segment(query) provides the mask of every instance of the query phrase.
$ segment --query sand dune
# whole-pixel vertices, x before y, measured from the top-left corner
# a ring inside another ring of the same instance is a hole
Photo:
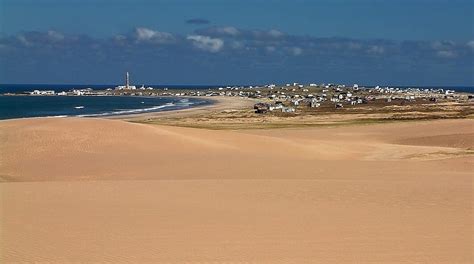
[[[452,172],[451,168],[439,165],[438,158],[433,158],[432,162],[416,164],[404,162],[414,155],[426,155],[444,153],[463,158],[472,144],[472,121],[452,121],[381,125],[309,129],[288,129],[233,131],[214,131],[186,128],[143,125],[114,120],[88,119],[72,119],[34,119],[0,122],[2,155],[0,175],[4,181],[96,180],[139,179],[210,179],[247,178],[251,179],[272,178],[292,178],[343,177],[347,172],[347,167],[340,164],[348,164],[354,173],[379,174],[370,166],[381,167],[385,174],[395,173],[395,178],[405,171],[418,170],[421,175],[427,170],[440,174]],[[461,163],[457,168],[458,172],[469,171],[469,165]],[[384,164],[397,169],[393,170],[379,164]],[[318,169],[325,172],[314,175]],[[460,144],[453,143],[453,138]]]
[[[7,263],[37,262],[52,263],[328,263],[473,263],[473,230],[472,205],[474,160],[472,155],[474,124],[473,120],[456,120],[319,128],[260,130],[214,131],[186,128],[142,125],[115,120],[68,119],[26,119],[0,122],[0,132],[1,222],[0,261]]]

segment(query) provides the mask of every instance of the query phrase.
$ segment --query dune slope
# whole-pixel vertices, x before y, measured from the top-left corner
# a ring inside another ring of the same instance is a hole
[[[115,120],[62,118],[0,121],[0,217],[1,225],[0,262],[5,263],[243,263],[472,263],[473,222],[472,213],[473,175],[472,137],[474,121],[470,120],[455,120],[325,128],[225,131],[212,131],[187,128],[142,125]]]

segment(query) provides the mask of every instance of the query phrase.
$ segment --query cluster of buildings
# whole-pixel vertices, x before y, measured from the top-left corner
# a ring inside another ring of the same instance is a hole
[[[31,92],[29,92],[30,95],[49,96],[87,96],[87,95],[91,96],[95,95],[96,96],[103,95],[107,95],[107,93],[102,91],[96,91],[91,88],[87,88],[83,89],[73,89],[69,91],[66,91],[56,92],[53,90],[35,90]]]
[[[360,87],[356,84],[351,86],[328,84],[319,84],[301,85],[296,83],[278,87],[272,84],[256,91],[250,97],[260,98],[267,101],[255,105],[254,107],[257,113],[264,113],[279,110],[283,112],[294,112],[294,109],[288,110],[288,107],[297,108],[301,106],[309,108],[318,108],[324,105],[328,107],[338,109],[347,106],[354,106],[371,102],[377,102],[383,104],[401,104],[412,103],[418,100],[424,102],[436,102],[439,100],[472,100],[474,97],[459,94],[452,90],[441,89],[437,88],[430,89],[426,88],[403,88],[381,87],[377,86],[372,88]]]
[[[29,93],[31,95],[54,95],[56,94],[54,90],[35,90]]]

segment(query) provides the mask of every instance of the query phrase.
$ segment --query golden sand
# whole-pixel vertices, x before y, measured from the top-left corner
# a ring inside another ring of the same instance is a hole
[[[472,216],[474,159],[473,150],[474,120],[454,120],[313,128],[223,131],[138,124],[117,120],[64,118],[60,119],[26,119],[0,122],[1,233],[0,262],[7,263],[335,263],[473,263],[473,220]]]

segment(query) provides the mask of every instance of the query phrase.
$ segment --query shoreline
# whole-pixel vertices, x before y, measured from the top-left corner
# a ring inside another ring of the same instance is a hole
[[[462,116],[448,115],[449,111],[445,111],[446,115],[442,113],[434,113],[434,115],[418,115],[402,117],[395,117],[391,116],[387,113],[346,113],[342,112],[326,113],[322,113],[318,115],[270,115],[254,114],[253,105],[262,100],[243,97],[215,96],[201,98],[209,103],[203,105],[179,109],[131,114],[123,114],[103,116],[66,116],[32,117],[5,119],[0,120],[2,122],[15,120],[54,119],[87,118],[113,120],[119,120],[150,125],[160,125],[218,130],[273,129],[298,128],[302,129],[307,128],[377,124],[383,124],[413,122],[426,122],[438,120],[467,120],[474,119],[473,115]],[[196,99],[196,96],[184,96],[174,97],[171,98],[190,99]],[[169,96],[161,96],[165,98]]]
[[[141,113],[128,115],[121,115],[105,117],[107,119],[116,119],[128,121],[141,121],[158,117],[184,117],[201,114],[205,114],[214,111],[219,111],[230,110],[233,108],[242,109],[242,108],[251,106],[256,101],[248,98],[232,97],[216,96],[211,97],[206,97],[204,100],[212,101],[212,103],[206,105],[186,108],[184,109],[171,110],[154,112]],[[179,98],[200,98],[193,96],[179,96]]]
[[[120,120],[138,122],[159,117],[184,117],[209,113],[213,111],[238,110],[248,107],[252,107],[256,100],[247,98],[235,97],[214,96],[210,97],[202,98],[203,101],[207,101],[204,105],[194,106],[178,109],[154,111],[132,114],[121,114],[98,116],[70,116],[66,115],[54,116],[24,117],[4,119],[0,119],[0,122],[30,119],[43,119],[66,118],[94,118],[103,119]],[[163,98],[195,99],[202,99],[192,96],[182,96],[176,97],[160,96]],[[153,98],[155,97],[143,96],[145,98]]]
[[[179,104],[171,107],[161,106],[144,108],[153,111],[142,111],[138,110],[118,111],[109,115],[88,116],[93,118],[116,119],[140,123],[212,129],[280,128],[291,127],[300,127],[354,123],[375,123],[399,121],[474,118],[474,98],[470,95],[455,92],[451,90],[410,88],[404,90],[388,87],[376,87],[371,89],[330,85],[320,86],[287,86],[285,87],[229,87],[203,91],[189,90],[164,91],[157,90],[95,91],[95,93],[110,93],[110,96],[122,96],[127,95],[148,98],[160,96],[171,101],[175,98],[204,101],[202,105],[190,105],[183,109],[172,109],[179,108]],[[76,117],[89,117],[80,114]],[[156,111],[152,108],[163,108]]]

